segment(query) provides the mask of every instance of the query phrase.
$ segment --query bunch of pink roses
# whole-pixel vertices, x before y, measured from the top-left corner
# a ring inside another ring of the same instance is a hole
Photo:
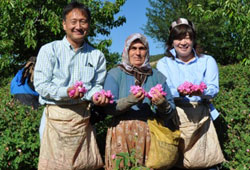
[[[135,95],[139,92],[141,91],[144,95],[147,95],[147,92],[141,87],[137,85],[133,85],[135,86],[131,86],[130,89],[130,94],[131,92],[134,96]]]
[[[79,92],[84,94],[85,92],[86,94],[87,90],[83,85],[83,82],[79,81],[75,81],[77,82],[74,84],[74,90],[73,88],[70,92],[69,90],[69,96],[72,97],[74,96],[77,88],[78,88]]]
[[[146,92],[142,87],[138,86],[131,86],[130,88],[130,92],[135,95],[140,91],[142,91],[146,97],[150,98],[151,99],[154,93],[155,95],[156,91],[155,93],[156,88],[163,96],[166,96],[166,93],[164,92],[161,84],[157,84],[157,85],[151,88],[149,92]]]
[[[112,94],[110,90],[104,91],[106,90],[101,90],[100,92],[96,92],[94,95],[94,99],[97,100],[98,100],[98,98],[102,95],[103,95],[109,99],[109,103],[112,104],[114,102],[113,98],[114,100],[114,96]]]
[[[193,93],[203,93],[204,91],[207,87],[205,83],[203,82],[202,81],[199,85],[193,84],[190,82],[186,81],[177,88],[179,92],[189,95]]]
[[[157,86],[152,87],[148,93],[147,92],[147,97],[150,98],[154,97],[153,96],[153,94],[157,93],[154,91],[157,90],[164,96],[166,96],[167,93],[163,91],[162,85],[160,84],[155,85]]]

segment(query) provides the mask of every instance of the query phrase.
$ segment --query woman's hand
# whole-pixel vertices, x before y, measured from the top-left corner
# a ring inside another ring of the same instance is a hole
[[[93,95],[92,98],[92,100],[95,105],[101,106],[105,106],[109,103],[109,99],[103,94],[102,94],[97,98],[96,99]]]
[[[166,99],[165,98],[160,92],[158,89],[155,89],[153,94],[152,95],[152,99],[151,100],[153,104],[158,105],[162,104]]]
[[[202,94],[202,92],[200,91],[190,92],[192,93],[188,92],[184,91],[186,92],[180,92],[178,89],[179,94],[181,97],[185,97],[187,94],[189,97],[196,96],[201,96]]]
[[[189,94],[186,92],[179,92],[179,95],[182,97],[184,97]]]
[[[161,104],[166,100],[164,96],[162,95],[158,89],[154,89],[154,94],[153,92],[151,100],[154,105],[158,105]]]
[[[139,92],[134,95],[135,94],[133,94],[135,98],[139,101],[143,101],[145,97],[145,94],[141,91],[139,91]]]
[[[193,93],[189,94],[190,97],[195,96],[201,96],[202,94],[202,92],[200,91],[194,91],[196,92],[191,92]]]

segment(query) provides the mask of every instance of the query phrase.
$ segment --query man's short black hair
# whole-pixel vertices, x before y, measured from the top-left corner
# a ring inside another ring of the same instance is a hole
[[[66,19],[66,15],[74,9],[78,9],[81,10],[81,11],[86,13],[87,15],[88,22],[90,22],[91,18],[91,14],[89,9],[83,4],[79,2],[75,1],[73,1],[66,6],[65,7],[63,11],[63,18],[64,22]]]

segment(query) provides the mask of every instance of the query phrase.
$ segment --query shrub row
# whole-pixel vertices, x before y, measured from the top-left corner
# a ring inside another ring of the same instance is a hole
[[[10,90],[9,90],[11,78],[2,80],[2,82],[0,89],[1,98],[0,105],[0,169],[27,169],[31,170],[33,169],[37,169],[38,158],[39,154],[39,149],[40,143],[38,130],[39,128],[40,119],[42,112],[41,108],[38,110],[34,110],[30,107],[22,105],[14,101],[10,95]]]
[[[250,71],[250,66],[243,66],[239,64],[235,65],[221,66],[220,69],[220,92],[214,101],[215,106],[217,110],[221,113],[220,117],[215,123],[220,141],[227,161],[222,167],[234,170],[233,169],[246,170],[250,169],[250,130]]]

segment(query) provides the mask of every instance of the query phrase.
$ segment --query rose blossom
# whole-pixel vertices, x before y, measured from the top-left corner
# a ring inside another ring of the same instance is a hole
[[[142,91],[142,93],[146,94],[146,91],[141,87],[137,85],[138,86],[135,85],[130,87],[130,92],[134,95],[135,95],[140,91]]]
[[[180,85],[177,89],[179,92],[184,93],[189,95],[196,92],[201,92],[202,94],[207,87],[207,85],[203,82],[202,82],[198,85],[190,83],[192,82],[185,81],[184,83]]]
[[[85,93],[87,92],[87,89],[84,87],[83,82],[79,81],[75,81],[77,82],[74,84],[74,89],[70,90],[69,92],[69,96],[72,97],[73,97],[76,91],[76,88],[78,88],[79,92],[84,94]]]
[[[110,90],[104,91],[106,90],[101,90],[100,92],[96,92],[93,97],[94,97],[95,100],[99,100],[97,99],[102,95],[103,95],[109,99],[109,103],[111,104],[115,101],[113,99],[114,97],[111,92]]]
[[[153,96],[154,93],[155,95],[155,90],[157,90],[164,96],[166,96],[167,93],[163,91],[162,85],[160,84],[155,85],[157,86],[152,87],[148,93],[147,92],[147,97],[150,98],[154,97]]]

